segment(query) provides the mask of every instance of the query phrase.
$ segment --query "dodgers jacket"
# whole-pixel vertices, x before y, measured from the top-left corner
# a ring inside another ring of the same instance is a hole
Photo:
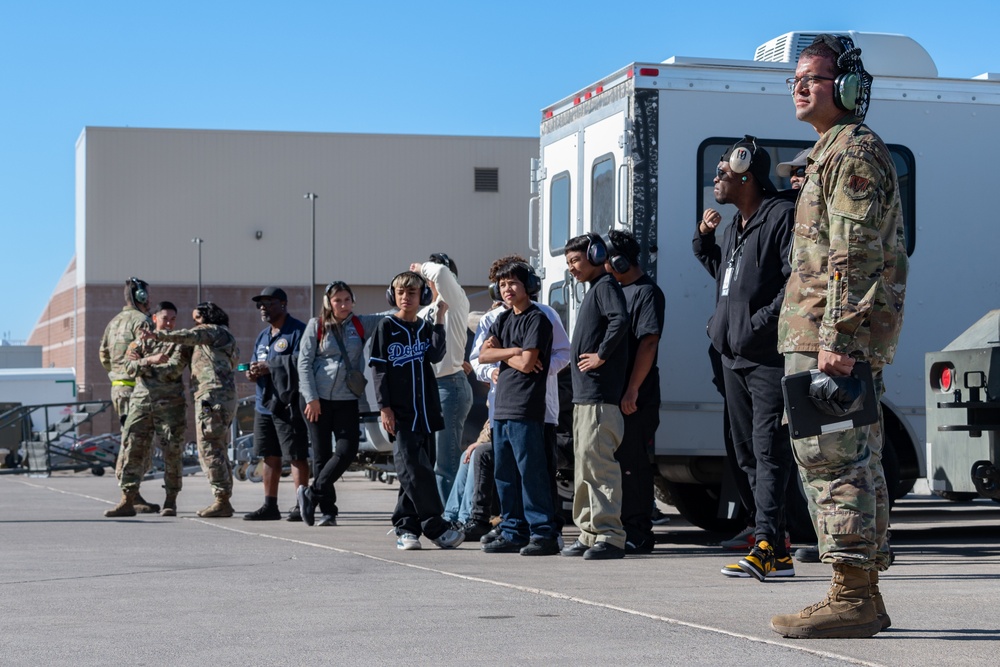
[[[794,210],[792,203],[777,197],[766,197],[741,233],[739,229],[740,213],[736,214],[724,233],[721,247],[716,241],[715,231],[702,236],[696,226],[693,242],[694,255],[717,281],[717,308],[708,323],[707,331],[714,347],[729,367],[740,368],[760,364],[772,366],[783,364],[783,358],[777,349],[777,325],[786,283],[790,274],[789,253],[793,234]],[[724,289],[727,271],[730,272],[728,290]]]

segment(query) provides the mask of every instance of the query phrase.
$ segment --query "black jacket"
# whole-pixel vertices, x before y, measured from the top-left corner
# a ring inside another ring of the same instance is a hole
[[[723,361],[728,367],[739,368],[762,364],[771,366],[783,364],[783,357],[777,350],[777,324],[786,282],[790,274],[789,255],[793,233],[794,207],[792,203],[779,197],[767,197],[740,234],[739,230],[740,212],[725,230],[721,247],[716,241],[715,231],[702,236],[696,226],[693,242],[694,254],[717,281],[717,302],[715,312],[708,322],[707,331],[714,347],[723,357]],[[728,293],[724,293],[723,286],[727,270],[732,268]]]

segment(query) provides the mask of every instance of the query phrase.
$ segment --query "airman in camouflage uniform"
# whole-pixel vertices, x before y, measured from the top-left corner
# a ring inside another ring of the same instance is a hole
[[[123,429],[122,440],[120,488],[126,492],[131,489],[137,490],[150,461],[154,434],[159,433],[164,466],[164,485],[166,496],[161,515],[176,516],[176,497],[182,486],[182,454],[186,424],[186,403],[183,390],[183,372],[190,362],[192,351],[190,347],[172,343],[160,343],[149,340],[136,340],[130,346],[126,366],[131,375],[136,378],[136,386],[130,400],[128,415]],[[156,306],[153,316],[157,331],[171,331],[176,317],[176,308],[171,302],[163,302]]]
[[[238,362],[239,352],[235,339],[228,329],[228,316],[216,305],[208,301],[197,306],[192,315],[198,326],[188,330],[162,331],[145,335],[160,342],[175,343],[192,347],[191,366],[191,385],[197,424],[197,441],[201,465],[212,487],[215,498],[215,503],[197,512],[201,517],[231,517],[234,511],[229,501],[232,491],[232,475],[228,452],[230,426],[236,410],[237,400],[234,372]]]
[[[152,328],[148,314],[149,306],[149,288],[147,282],[131,276],[125,283],[124,288],[125,307],[108,323],[100,343],[99,354],[101,363],[107,372],[111,381],[111,399],[123,427],[127,417],[129,402],[135,387],[135,379],[126,366],[126,356],[129,346],[137,337],[139,330]],[[148,503],[137,493],[134,503],[135,510],[144,513],[159,512],[159,506]],[[122,456],[116,459],[116,478],[121,479]],[[151,468],[151,455],[144,462],[144,471]]]
[[[821,34],[801,55],[791,86],[798,119],[811,123],[821,136],[809,154],[806,176],[796,207],[790,275],[779,320],[779,350],[786,354],[786,374],[817,368],[831,376],[848,376],[857,359],[871,363],[878,398],[882,396],[882,368],[892,361],[901,327],[907,268],[901,205],[894,163],[883,141],[863,123],[871,82],[851,41]],[[889,567],[887,537],[889,500],[881,463],[882,429],[881,420],[868,426],[792,441],[819,540],[821,560],[834,565],[833,584],[825,600],[797,614],[774,616],[771,626],[782,635],[796,637],[868,637],[889,626],[890,622],[877,586],[878,572]],[[856,76],[860,93],[856,100],[835,99],[834,80],[838,75]]]
[[[135,380],[126,367],[126,355],[129,345],[137,338],[139,329],[150,329],[151,323],[148,315],[149,305],[148,284],[136,278],[129,278],[125,284],[125,306],[108,324],[100,342],[99,356],[102,365],[108,373],[112,385],[111,392],[111,400],[123,426],[128,411],[129,401],[135,386]]]

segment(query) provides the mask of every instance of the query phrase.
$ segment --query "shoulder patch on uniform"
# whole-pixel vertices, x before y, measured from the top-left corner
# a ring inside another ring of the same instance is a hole
[[[856,174],[850,176],[844,185],[844,193],[851,199],[859,200],[868,198],[872,193],[872,182],[867,178]]]

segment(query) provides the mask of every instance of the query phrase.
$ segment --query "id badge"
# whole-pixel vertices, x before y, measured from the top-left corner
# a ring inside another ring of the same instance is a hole
[[[728,296],[731,279],[733,271],[733,267],[728,266],[725,272],[722,284],[721,292],[720,296]]]

